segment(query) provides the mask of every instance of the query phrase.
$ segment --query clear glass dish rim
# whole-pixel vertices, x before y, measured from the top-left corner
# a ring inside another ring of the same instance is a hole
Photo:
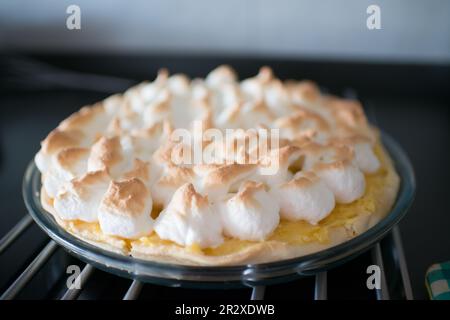
[[[208,282],[214,283],[238,282],[250,285],[256,285],[276,279],[280,279],[294,275],[302,275],[313,274],[330,268],[346,261],[356,255],[368,249],[383,237],[403,218],[413,201],[416,187],[414,171],[408,157],[396,141],[383,132],[382,141],[393,161],[401,180],[400,188],[394,205],[390,212],[378,223],[359,236],[327,249],[296,258],[260,264],[249,264],[233,266],[196,266],[172,264],[145,260],[123,255],[102,249],[75,237],[59,226],[50,214],[43,209],[40,200],[40,173],[32,160],[28,166],[24,176],[22,190],[25,203],[28,211],[38,225],[55,241],[66,249],[86,262],[90,263],[103,270],[127,277],[165,285],[176,285],[180,282],[185,282],[194,286],[199,282],[203,283]]]

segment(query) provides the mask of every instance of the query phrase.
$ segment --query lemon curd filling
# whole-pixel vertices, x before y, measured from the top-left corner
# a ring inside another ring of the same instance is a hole
[[[349,204],[337,204],[329,216],[322,220],[316,225],[312,225],[305,221],[290,221],[282,220],[267,241],[278,241],[290,244],[304,244],[312,242],[327,243],[329,240],[329,232],[331,228],[343,226],[350,224],[362,213],[370,214],[376,211],[379,199],[387,182],[387,178],[389,173],[386,162],[386,157],[382,148],[380,145],[376,145],[374,151],[381,163],[380,169],[375,173],[365,175],[366,181],[366,190],[364,196],[357,200]],[[99,240],[108,241],[123,241],[125,247],[130,249],[134,243],[149,246],[156,246],[160,245],[181,247],[171,241],[162,239],[154,232],[150,235],[134,240],[124,239],[103,234],[98,223],[90,223],[79,221],[71,221],[67,229],[74,229],[83,230],[97,236]],[[185,248],[184,249],[190,252],[204,255],[217,256],[230,254],[238,252],[256,243],[257,242],[245,241],[233,238],[226,238],[224,242],[219,246],[214,248],[201,248],[195,244]],[[152,217],[157,217],[158,213],[153,210]]]
[[[129,250],[131,249],[131,240],[114,236],[110,236],[103,233],[98,222],[86,222],[78,220],[73,221],[68,221],[65,227],[70,232],[74,234],[88,234],[90,239],[96,241],[113,244],[113,243],[117,245],[117,247],[123,248]]]

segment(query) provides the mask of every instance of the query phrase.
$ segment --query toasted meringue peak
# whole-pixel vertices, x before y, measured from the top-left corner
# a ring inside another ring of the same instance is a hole
[[[328,146],[323,146],[316,144],[310,144],[302,150],[305,154],[303,165],[303,170],[313,170],[328,186],[333,192],[338,203],[349,203],[359,198],[364,194],[365,188],[365,178],[363,174],[353,163],[354,154],[352,149],[347,146],[334,143]]]
[[[260,68],[259,72],[256,77],[261,84],[266,84],[270,83],[270,81],[274,79],[274,76],[273,71],[270,67],[266,66],[264,66]]]
[[[146,82],[142,83],[134,92],[137,98],[143,102],[140,106],[141,111],[146,105],[154,102],[162,91],[167,90],[167,83],[169,76],[169,72],[165,69],[160,69],[157,76],[154,81],[150,83]]]
[[[192,91],[191,96],[192,100],[197,101],[202,101],[209,102],[212,95],[205,83],[202,79],[193,79],[191,83],[191,89]]]
[[[72,129],[77,128],[91,122],[95,116],[104,111],[103,105],[99,103],[91,107],[86,106],[82,108],[78,111],[74,113],[60,123],[59,128],[64,130],[68,130]]]
[[[177,190],[169,204],[160,214],[155,223],[154,229],[160,238],[172,241],[183,246],[189,246],[196,245],[201,248],[214,247],[220,245],[223,241],[221,220],[219,214],[212,211],[209,206],[207,198],[202,196],[196,192],[192,184],[185,184]]]
[[[259,156],[258,133],[254,130],[245,131],[240,129],[235,131],[233,135],[229,135],[226,139],[209,143],[204,150],[204,153],[214,156],[214,163],[233,164],[231,163],[245,164],[252,163],[256,164]],[[271,147],[268,145],[267,149]]]
[[[85,135],[81,131],[77,130],[68,130],[54,129],[41,143],[43,152],[50,155],[64,148],[80,146]]]
[[[291,140],[295,140],[305,134],[308,134],[312,131],[316,133],[321,132],[319,133],[327,134],[329,130],[329,126],[326,120],[320,115],[318,113],[309,111],[305,109],[301,109],[287,116],[278,118],[274,123],[275,127],[282,129],[282,136]]]
[[[80,220],[88,222],[94,222],[98,220],[98,208],[103,196],[106,191],[111,180],[105,170],[102,171],[90,172],[79,178],[72,180],[67,186],[65,191],[57,195],[54,201],[54,208],[59,217],[64,220]]]
[[[77,148],[67,148],[60,151],[52,158],[53,160],[52,164],[45,173],[42,180],[47,195],[52,198],[56,197],[56,195],[64,190],[66,184],[71,180],[82,175],[86,172],[87,164],[87,158],[89,154],[89,149],[75,147]]]
[[[233,128],[239,128],[241,125],[239,116],[239,112],[241,105],[240,103],[235,103],[223,109],[218,115],[215,121],[216,126],[220,128],[226,128],[231,126]]]
[[[172,114],[171,106],[172,96],[169,90],[163,88],[157,95],[152,102],[147,105],[143,111],[143,121],[146,126],[151,126],[159,122],[165,121],[170,119]]]
[[[170,165],[164,169],[156,183],[152,185],[151,189],[154,200],[156,204],[164,206],[168,204],[177,189],[186,183],[190,183],[194,182],[195,178],[193,171],[191,168],[182,167]]]
[[[280,206],[280,214],[282,218],[289,220],[304,220],[315,225],[331,213],[335,205],[335,199],[331,190],[320,180],[318,176],[311,172],[298,172],[292,180],[282,185],[277,189],[273,189],[272,192],[277,199]]]
[[[290,145],[279,148],[271,150],[266,157],[261,158],[260,163],[258,169],[260,175],[259,179],[271,187],[275,187],[284,182],[288,181],[292,177],[292,173],[289,170],[289,168],[292,164],[296,167],[300,166],[296,163],[302,160],[302,154],[301,149],[295,146]]]
[[[331,109],[334,115],[337,122],[343,126],[347,126],[352,128],[362,126],[367,128],[367,120],[364,113],[362,106],[359,102],[355,100],[341,99],[337,97],[329,96],[325,101],[326,106]]]
[[[356,143],[353,148],[355,155],[355,162],[359,169],[366,173],[375,173],[380,168],[381,164],[374,152],[371,144],[367,142],[361,143]]]
[[[98,103],[93,106],[84,107],[70,116],[59,124],[58,128],[62,130],[82,130],[86,136],[93,138],[97,135],[103,133],[108,125],[110,119],[106,113],[104,108],[103,103]]]
[[[91,149],[91,153],[88,160],[88,171],[107,170],[111,174],[115,176],[121,168],[119,168],[123,158],[121,144],[119,137],[108,138],[102,137],[93,145]]]
[[[126,131],[124,127],[126,127],[122,124],[122,120],[118,117],[114,117],[112,121],[109,124],[106,130],[106,134],[109,136],[117,136],[125,133]]]
[[[162,68],[158,70],[156,80],[155,78],[155,83],[159,84],[163,84],[166,83],[169,77],[169,73],[168,69],[164,68]]]
[[[126,122],[130,123],[134,120],[142,120],[135,115],[141,115],[145,108],[146,104],[152,102],[153,96],[157,94],[159,88],[155,85],[143,83],[127,90],[124,94],[124,103],[122,108],[118,110],[117,115],[127,120]],[[151,93],[148,92],[151,91]]]
[[[295,84],[291,89],[294,102],[295,102],[301,105],[306,104],[316,103],[320,97],[321,93],[319,87],[312,81],[308,80],[304,80]]]
[[[193,170],[191,168],[178,166],[171,166],[173,165],[166,167],[166,173],[160,178],[159,182],[163,185],[173,186],[177,186],[177,187],[183,184],[192,180],[194,176]]]
[[[124,101],[124,99],[123,95],[119,94],[115,94],[103,100],[103,106],[105,111],[108,116],[112,118],[114,116],[119,112]]]
[[[74,176],[77,176],[81,174],[86,171],[87,159],[89,155],[90,150],[87,148],[83,148],[75,147],[73,148],[67,148],[60,151],[56,156],[55,161],[61,169],[65,170],[70,173]]]
[[[241,182],[252,175],[256,169],[256,165],[250,164],[230,164],[228,165],[224,165],[216,169],[209,171],[204,178],[201,185],[201,192],[208,195],[211,199],[215,199],[223,196],[230,192],[237,191],[238,188]]]
[[[118,182],[112,181],[111,182],[107,191],[102,201],[102,206],[107,207],[111,210],[115,211],[117,215],[132,216],[140,215],[149,208],[146,204],[146,200],[151,198],[148,190],[140,179],[136,178],[131,179]],[[149,214],[152,208],[146,212]]]
[[[143,161],[139,159],[134,159],[133,165],[132,169],[124,173],[123,176],[124,179],[131,179],[135,178],[139,179],[147,185],[150,181],[150,163],[148,162]]]
[[[352,149],[346,145],[333,143],[326,145],[321,145],[313,142],[306,145],[302,148],[302,152],[305,156],[303,164],[303,170],[310,170],[314,168],[326,166],[333,163],[337,161],[352,161],[354,156]]]
[[[223,166],[223,164],[218,164],[212,163],[210,164],[198,164],[193,166],[193,171],[196,175],[200,177],[204,177],[209,173]]]
[[[243,98],[248,102],[256,102],[263,101],[265,97],[264,98],[264,93],[266,86],[270,84],[270,83],[274,78],[272,70],[268,67],[262,67],[257,75],[254,77],[243,80],[240,85]]]
[[[140,159],[144,161],[149,161],[151,158],[153,153],[157,146],[161,141],[159,138],[154,141],[150,139],[133,136],[133,135],[124,134],[120,136],[120,152],[122,156],[121,165],[122,170],[129,170],[132,166],[134,159]]]
[[[53,170],[49,170],[43,174],[42,177],[42,183],[46,193],[50,198],[52,198],[56,197],[59,193],[63,191],[68,181],[65,179],[60,178],[57,173]]]
[[[81,146],[83,143],[84,136],[82,132],[78,130],[68,130],[68,131],[57,129],[55,129],[48,134],[48,135],[41,143],[41,147],[40,151],[36,154],[35,158],[35,162],[40,171],[43,172],[47,171],[50,168],[52,160],[52,156],[62,149]]]
[[[328,130],[329,126],[325,119],[319,114],[315,112],[307,110],[308,109],[303,109],[299,107],[299,109],[291,115],[278,119],[277,122],[280,127],[298,127],[298,129],[302,129],[301,127],[308,129],[312,128],[320,130]]]
[[[251,128],[262,125],[270,125],[275,120],[275,116],[273,112],[269,109],[263,100],[258,100],[254,101],[250,101],[243,103],[240,112],[241,112],[240,119],[241,126],[246,129]]]
[[[342,145],[351,147],[354,155],[354,163],[359,169],[365,173],[373,173],[377,171],[381,166],[380,162],[374,152],[372,144],[370,139],[364,136],[359,135],[354,135],[348,137],[335,139],[333,142],[336,145]]]
[[[284,167],[291,165],[293,161],[297,160],[297,159],[301,154],[301,149],[298,147],[290,145],[279,148],[271,150],[271,156],[274,157],[278,157],[280,165]]]
[[[208,207],[208,201],[207,197],[202,196],[201,194],[197,193],[194,187],[191,183],[187,183],[178,188],[173,197],[173,205],[180,209],[180,214],[186,214],[189,209],[193,206],[202,207]]]
[[[277,79],[278,80],[273,80],[267,85],[265,89],[265,93],[264,97],[267,105],[274,114],[279,117],[286,116],[295,111],[295,109],[291,101],[288,93],[286,89],[281,81]]]
[[[237,77],[235,72],[231,67],[226,65],[222,65],[210,72],[206,78],[206,82],[210,87],[215,88],[228,83],[233,83],[236,81]]]
[[[122,107],[112,116],[110,121],[106,129],[106,133],[108,133],[111,135],[115,133],[121,134],[122,133],[127,133],[132,130],[142,127],[144,122],[143,120],[142,113],[145,107],[145,103],[142,99],[137,93],[129,92],[127,91],[124,96]]]
[[[277,202],[272,199],[262,183],[247,181],[241,185],[238,193],[227,200],[217,205],[221,214],[224,231],[227,236],[237,238],[242,240],[257,241],[261,241],[267,238],[277,226],[279,222],[279,206]]]
[[[173,129],[172,125],[167,121],[166,121],[156,123],[150,127],[134,130],[130,132],[130,136],[134,151],[135,155],[143,160],[149,160],[155,155],[155,151],[161,148],[165,150],[170,155],[169,150],[163,148],[169,139]]]
[[[173,149],[176,145],[176,143],[172,141],[167,141],[169,142],[160,145],[153,154],[152,157],[153,161],[157,164],[161,166],[166,166],[172,164],[172,151]]]
[[[240,88],[243,97],[245,101],[263,101],[264,99],[264,84],[256,77],[252,78],[250,78],[242,81]]]
[[[152,208],[152,199],[149,191],[140,179],[135,178],[118,182],[112,181],[100,204],[98,217],[101,229],[106,234],[130,239],[135,239],[150,234],[153,228],[153,220],[150,215]]]
[[[168,80],[168,87],[171,93],[172,93],[176,95],[183,95],[188,93],[190,85],[190,81],[188,77],[184,74],[176,74],[171,76]]]
[[[193,121],[203,122],[204,129],[211,127],[213,122],[212,115],[212,107],[207,101],[203,100],[189,100],[182,98],[177,98],[173,100],[172,108],[172,112],[171,117],[174,127],[179,128],[184,128],[192,130],[194,125]]]
[[[171,133],[172,133],[174,129],[171,123],[167,121],[163,121],[154,124],[150,126],[143,128],[136,129],[131,131],[131,135],[137,137],[151,139],[158,139],[162,137],[160,136],[164,136],[169,137]]]
[[[363,196],[365,189],[365,177],[361,171],[349,161],[338,161],[336,162],[316,167],[314,170],[317,174],[327,185],[333,192],[338,203],[350,203]]]

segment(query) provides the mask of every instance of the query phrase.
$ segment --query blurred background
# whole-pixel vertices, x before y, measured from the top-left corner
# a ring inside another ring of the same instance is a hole
[[[70,0],[6,1],[0,3],[1,48],[5,50],[21,50],[45,52],[92,53],[153,53],[170,52],[188,54],[212,54],[245,55],[271,57],[316,58],[347,60],[412,62],[425,63],[450,63],[450,2],[446,0],[423,1],[419,0],[347,0],[343,1],[323,0],[244,0],[212,1],[204,0],[188,1],[178,0],[156,1],[137,0],[133,1],[114,0],[108,1]],[[66,28],[66,8],[73,3],[81,8],[81,30],[71,31]],[[381,30],[369,30],[366,25],[368,6],[377,4],[381,10]]]
[[[0,2],[0,201],[0,237],[7,233],[26,213],[21,194],[21,181],[26,167],[39,148],[39,141],[64,118],[84,105],[93,103],[145,79],[152,79],[160,67],[168,67],[171,72],[184,72],[193,77],[206,75],[212,68],[224,63],[232,65],[242,77],[252,76],[263,65],[270,65],[280,78],[311,79],[316,81],[328,92],[361,99],[371,121],[390,134],[405,148],[415,167],[418,188],[415,203],[400,226],[415,298],[427,298],[424,282],[426,269],[433,263],[450,260],[450,205],[448,199],[449,164],[450,32],[450,0],[347,0],[343,1],[321,0],[240,0],[215,1],[199,0],[134,1],[42,0],[38,1],[4,0]],[[33,224],[8,250],[0,251],[0,292],[7,289],[49,239]],[[62,251],[26,286],[19,298],[47,298],[56,296],[64,276],[62,265],[70,259]],[[358,264],[329,273],[331,298],[333,292],[340,298],[363,298],[369,295],[364,285],[366,257]],[[109,275],[102,273],[97,287],[89,297],[113,297]],[[80,29],[69,30],[65,24],[73,12],[66,11],[70,5],[78,5],[81,14]],[[379,6],[381,29],[370,30],[367,26],[369,5]],[[350,280],[355,274],[363,278],[356,284]],[[392,287],[398,280],[398,275],[391,274]],[[168,290],[167,297],[179,294]]]

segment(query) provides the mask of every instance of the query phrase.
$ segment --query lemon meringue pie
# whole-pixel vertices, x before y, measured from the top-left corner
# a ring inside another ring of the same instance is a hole
[[[231,265],[267,262],[291,258],[322,250],[350,239],[366,231],[386,215],[395,201],[400,181],[389,156],[383,147],[377,129],[369,125],[360,102],[323,94],[312,81],[281,81],[274,76],[270,68],[264,66],[256,76],[240,82],[231,67],[220,66],[203,79],[190,79],[184,74],[169,75],[167,70],[161,70],[154,81],[142,83],[93,105],[84,107],[60,123],[43,141],[34,161],[42,175],[41,201],[43,206],[66,231],[85,241],[104,249],[149,260],[191,265]],[[180,128],[192,134],[195,138],[191,148],[200,147],[223,162],[176,162],[173,155],[186,156],[185,145],[173,138]],[[256,129],[277,130],[277,141],[271,141],[264,153],[260,144],[239,148],[232,158],[224,150],[261,134]],[[216,135],[234,129],[231,140],[217,142],[196,133],[196,122]],[[275,160],[278,166],[268,174],[267,169]]]

